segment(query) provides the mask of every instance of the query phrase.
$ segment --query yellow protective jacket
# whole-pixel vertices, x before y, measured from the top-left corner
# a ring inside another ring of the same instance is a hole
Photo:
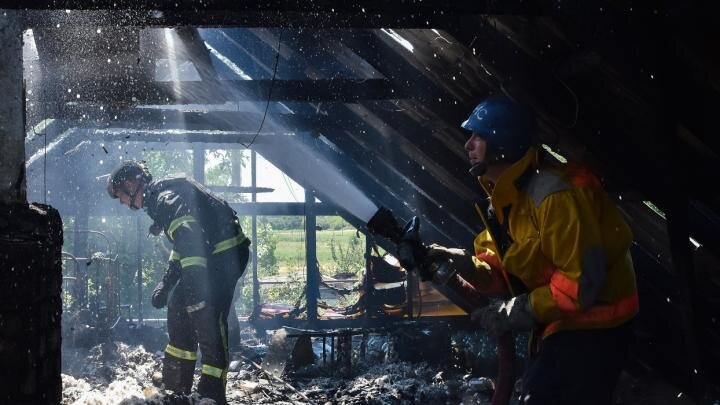
[[[512,241],[499,261],[501,265],[499,271],[517,276],[528,289],[532,308],[536,319],[545,326],[543,337],[559,330],[605,328],[617,326],[634,317],[638,310],[638,300],[633,265],[629,250],[632,242],[632,233],[617,207],[604,191],[596,177],[578,166],[541,163],[538,149],[530,149],[523,158],[503,172],[493,188],[483,177],[479,181],[489,193],[497,220]],[[480,271],[488,270],[487,258],[496,254],[495,239],[486,228],[475,240],[476,263]]]

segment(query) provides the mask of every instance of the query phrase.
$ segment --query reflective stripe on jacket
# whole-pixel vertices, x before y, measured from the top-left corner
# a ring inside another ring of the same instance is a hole
[[[545,335],[564,329],[585,329],[614,327],[627,321],[637,313],[638,304],[634,270],[629,251],[632,240],[632,233],[616,205],[603,191],[597,178],[582,168],[570,165],[540,165],[537,149],[531,149],[522,159],[504,171],[491,191],[491,201],[499,221],[507,231],[512,242],[500,261],[502,270],[517,276],[530,291],[530,299],[534,314],[541,323],[547,325]],[[495,250],[488,232],[484,231],[475,240],[476,257],[480,259]]]
[[[185,229],[199,229],[201,234],[192,238],[201,238],[208,246],[209,253],[213,253],[218,247],[222,250],[226,250],[247,240],[240,227],[235,213],[227,203],[214,195],[201,184],[190,178],[178,177],[151,183],[147,188],[145,195],[144,206],[149,216],[154,220],[156,225],[163,229],[169,240],[176,242],[177,235]]]
[[[214,280],[208,272],[209,262],[214,255],[220,254],[249,241],[244,235],[234,212],[227,203],[211,194],[205,187],[189,178],[174,178],[149,184],[145,192],[144,207],[157,226],[163,229],[167,237],[173,244],[169,265],[177,259],[182,269],[180,281],[189,286],[187,303],[199,305],[209,300],[211,292],[210,283]]]

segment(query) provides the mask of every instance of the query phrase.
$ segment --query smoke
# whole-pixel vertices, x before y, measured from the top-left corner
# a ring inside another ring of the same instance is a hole
[[[259,139],[254,146],[256,150],[280,166],[284,165],[292,167],[294,173],[302,173],[305,184],[311,188],[318,191],[329,198],[334,204],[343,208],[366,224],[378,210],[377,205],[343,175],[341,171],[334,165],[321,157],[319,153],[315,151],[296,136],[286,136],[282,143],[282,148],[276,144],[270,145]]]

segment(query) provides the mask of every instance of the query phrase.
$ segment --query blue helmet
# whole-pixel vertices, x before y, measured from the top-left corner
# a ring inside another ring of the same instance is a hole
[[[495,161],[516,161],[523,157],[529,148],[533,145],[537,130],[537,126],[534,112],[528,107],[505,98],[495,97],[490,97],[480,103],[460,126],[465,129],[478,134],[485,139],[488,145],[488,150],[494,157]]]

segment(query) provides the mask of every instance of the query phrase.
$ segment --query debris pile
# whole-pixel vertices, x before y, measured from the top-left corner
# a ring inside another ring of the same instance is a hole
[[[358,376],[345,379],[329,377],[312,378],[305,382],[299,381],[294,382],[300,391],[314,402],[321,403],[346,404],[387,404],[410,403],[451,403],[480,404],[489,403],[494,388],[491,380],[484,378],[473,378],[469,375],[454,374],[441,371],[424,363],[416,364],[405,362],[373,365]]]
[[[355,370],[356,375],[344,378],[338,377],[332,364],[323,365],[315,364],[283,380],[272,375],[256,363],[239,352],[235,352],[228,371],[227,398],[231,404],[296,404],[301,403],[370,404],[425,403],[448,403],[481,404],[488,403],[492,393],[492,381],[446,371],[439,372],[437,367],[423,363],[417,364],[400,361],[387,363],[373,356]],[[64,357],[63,392],[63,404],[85,405],[108,404],[190,404],[203,403],[199,398],[168,395],[160,388],[159,377],[162,356],[162,352],[150,353],[141,346],[132,346],[116,342],[96,346],[89,350],[67,350]]]
[[[232,360],[227,377],[227,399],[229,403],[246,404],[284,404],[310,403],[309,398],[289,383],[275,377],[251,360],[244,358],[240,360]],[[234,358],[240,355],[236,352]]]
[[[143,399],[158,393],[158,389],[153,385],[153,374],[161,370],[161,353],[148,353],[143,346],[132,346],[119,342],[99,344],[89,350],[83,349],[63,350],[63,372],[62,376],[63,392],[62,404],[114,404],[132,398]]]

